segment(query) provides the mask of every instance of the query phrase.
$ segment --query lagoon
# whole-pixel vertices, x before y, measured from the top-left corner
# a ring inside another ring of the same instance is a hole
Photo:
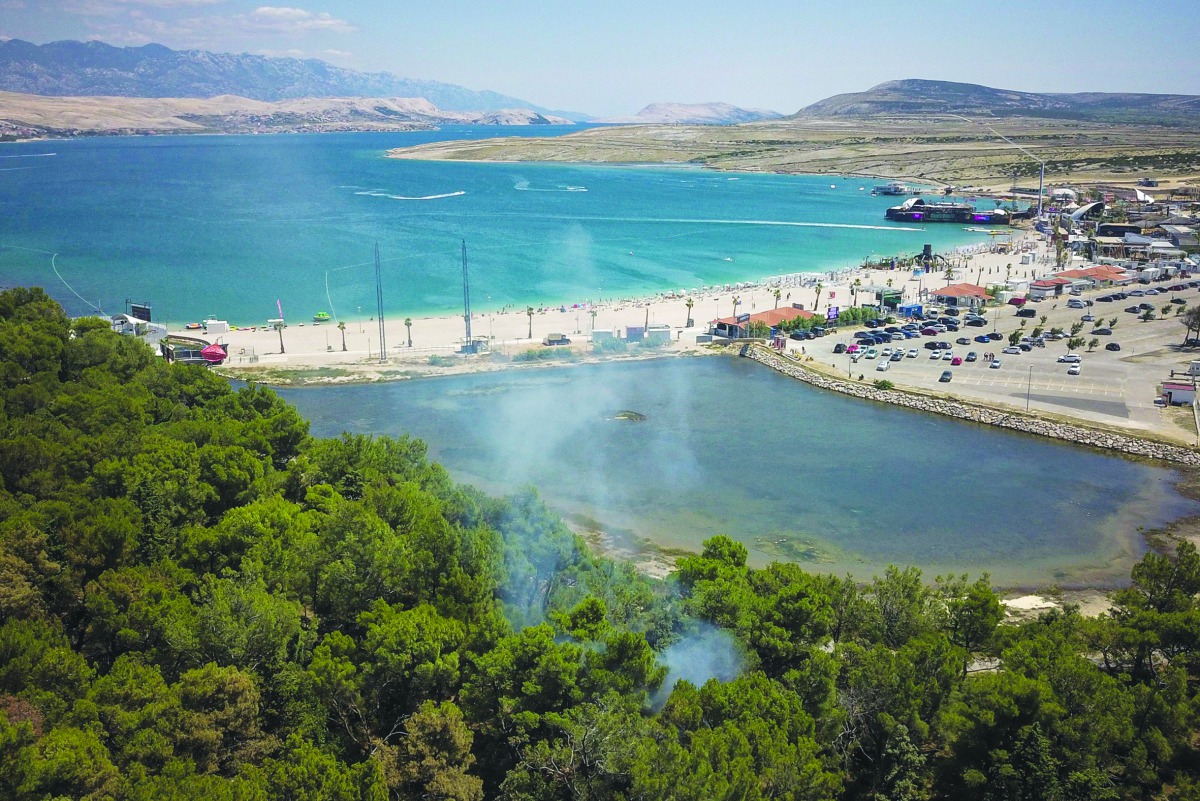
[[[280,391],[312,421],[313,434],[331,436],[346,432],[419,436],[455,478],[500,494],[533,484],[557,512],[633,546],[698,550],[703,539],[724,532],[744,542],[758,565],[774,559],[799,561],[811,569],[871,577],[891,563],[920,566],[927,574],[989,571],[997,584],[1013,586],[1103,586],[1121,584],[1146,547],[1138,531],[1200,512],[1200,504],[1176,493],[1174,471],[1082,448],[827,393],[734,357],[682,357],[488,373],[381,384]],[[615,419],[623,409],[645,415],[645,421]]]

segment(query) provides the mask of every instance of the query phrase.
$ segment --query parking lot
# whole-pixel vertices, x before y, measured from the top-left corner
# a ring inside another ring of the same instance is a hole
[[[1182,348],[1185,332],[1173,309],[1200,304],[1200,287],[1171,292],[1166,287],[1179,284],[1179,278],[1163,282],[1089,291],[1077,297],[1092,304],[1082,309],[1068,307],[1069,296],[1028,303],[1035,316],[1017,316],[1017,306],[989,307],[984,328],[960,325],[958,332],[949,331],[873,346],[880,355],[873,359],[832,353],[836,344],[853,345],[855,331],[870,330],[861,327],[845,328],[825,337],[804,341],[788,340],[787,351],[814,357],[842,374],[869,381],[877,379],[954,394],[967,398],[1064,414],[1127,427],[1157,430],[1180,438],[1188,434],[1165,418],[1158,397],[1158,384],[1174,371],[1185,371],[1193,359],[1200,360],[1200,348]],[[1087,321],[1079,334],[1085,341],[1100,340],[1094,351],[1085,347],[1072,351],[1081,357],[1078,375],[1067,374],[1070,364],[1057,361],[1068,352],[1065,338],[1015,353],[1004,353],[1010,333],[1019,329],[1029,332],[1041,324],[1047,332],[1056,327],[1067,331],[1089,313],[1112,334],[1093,334],[1094,321]],[[943,358],[931,359],[927,343],[934,341],[950,343],[953,356],[964,358],[958,366]],[[1144,322],[1125,308],[1150,303],[1158,315],[1169,304],[1168,317]],[[1098,298],[1121,291],[1159,289],[1159,294],[1100,302]],[[878,370],[884,348],[902,348],[906,357]],[[985,343],[973,341],[975,337],[995,330],[1003,338]],[[983,356],[989,352],[1002,362],[993,369]],[[1118,353],[1104,349],[1109,342],[1119,343]],[[952,373],[949,382],[939,381],[945,371]],[[957,343],[962,336],[972,340],[968,345]],[[975,361],[965,361],[969,352],[976,353]],[[908,358],[910,349],[917,349],[917,358]],[[1171,303],[1172,298],[1187,304]]]

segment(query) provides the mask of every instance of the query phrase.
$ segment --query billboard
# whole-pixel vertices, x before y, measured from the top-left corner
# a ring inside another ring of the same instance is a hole
[[[840,313],[839,307],[830,306],[827,311],[826,317],[828,321],[833,321],[837,319]]]
[[[151,305],[144,303],[129,303],[129,315],[134,318],[146,322],[152,322],[151,309]]]

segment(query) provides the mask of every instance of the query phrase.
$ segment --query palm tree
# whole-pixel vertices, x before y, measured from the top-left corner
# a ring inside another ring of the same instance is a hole
[[[342,350],[344,353],[347,349],[345,338],[345,333],[346,327],[344,322],[340,321],[338,322],[337,327],[341,333],[342,341]]]
[[[774,308],[777,309],[779,304],[782,293],[781,289],[775,288],[773,294],[775,304]]]
[[[858,292],[862,285],[861,278],[856,278],[853,283],[852,288],[853,302],[853,306],[857,307],[857,296]]]
[[[283,342],[282,332],[284,325],[283,321],[278,321],[274,323],[275,330],[279,333],[280,345],[280,352],[281,354],[285,353],[284,340]]]
[[[820,298],[823,290],[823,283],[819,282],[815,286],[816,292],[814,307],[814,311],[818,311],[819,307]]]
[[[408,347],[412,348],[412,339],[411,335],[412,319],[410,318],[405,318],[404,323],[406,327],[407,331],[407,343]]]
[[[595,329],[595,319],[598,313],[596,309],[592,308],[589,312],[591,317],[591,328],[593,332]]]
[[[692,311],[694,304],[694,299],[689,297],[684,304],[687,308],[687,317],[685,327],[689,328],[693,326]],[[776,299],[778,302],[778,290],[776,290]]]
[[[532,319],[534,312],[533,306],[528,306],[526,311],[529,321],[528,337],[526,338],[532,339]]]
[[[733,317],[737,318],[737,307],[741,304],[740,296],[734,295],[732,298],[733,313]]]

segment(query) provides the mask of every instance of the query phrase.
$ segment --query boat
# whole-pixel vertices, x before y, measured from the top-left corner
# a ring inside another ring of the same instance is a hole
[[[988,211],[981,211],[969,204],[945,203],[928,203],[920,198],[912,198],[899,205],[886,210],[885,219],[895,222],[916,223],[946,222],[957,223],[972,223],[976,225],[1008,225],[1011,218],[1009,213],[1001,208]]]
[[[899,181],[892,181],[883,185],[877,185],[871,190],[871,194],[876,195],[901,196],[910,194],[912,190],[904,183]]]
[[[197,322],[190,322],[185,325],[185,329],[190,330],[200,330],[203,326]]]
[[[313,315],[313,322],[316,323],[326,322],[330,320],[331,316],[327,312],[319,311]]]

